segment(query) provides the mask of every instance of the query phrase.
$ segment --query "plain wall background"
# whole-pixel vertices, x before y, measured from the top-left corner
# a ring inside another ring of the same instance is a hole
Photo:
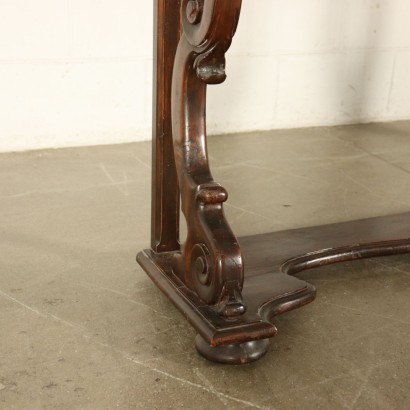
[[[227,57],[227,81],[222,85],[209,87],[208,130],[210,134],[264,129],[393,120],[410,118],[410,0],[244,0],[239,28]],[[152,1],[132,0],[0,0],[0,151],[126,142],[151,139],[152,38]]]

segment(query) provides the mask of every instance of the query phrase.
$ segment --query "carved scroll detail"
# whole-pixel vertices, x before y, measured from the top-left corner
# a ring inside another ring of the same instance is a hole
[[[219,313],[230,318],[244,314],[246,307],[242,300],[241,291],[243,284],[243,264],[241,250],[238,243],[225,218],[222,205],[227,199],[228,195],[225,189],[213,180],[209,167],[206,137],[206,84],[219,84],[225,80],[225,53],[229,48],[239,19],[241,0],[183,0],[181,6],[181,14],[183,29],[175,59],[172,89],[172,115],[175,158],[181,195],[181,207],[187,222],[188,234],[181,253],[176,256],[174,270],[188,287],[196,291],[199,297],[209,304],[214,304]]]

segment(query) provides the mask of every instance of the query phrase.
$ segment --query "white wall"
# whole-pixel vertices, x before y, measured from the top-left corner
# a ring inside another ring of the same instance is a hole
[[[209,88],[208,130],[211,134],[273,128],[336,124],[366,121],[379,121],[410,118],[410,0],[244,0],[240,25],[227,59],[228,80],[225,84]],[[123,142],[149,139],[151,134],[152,1],[132,0],[0,0],[0,151]]]

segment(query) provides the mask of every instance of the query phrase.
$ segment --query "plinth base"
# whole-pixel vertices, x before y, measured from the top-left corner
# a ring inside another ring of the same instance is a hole
[[[265,353],[267,340],[262,340],[275,336],[277,329],[272,322],[273,317],[304,305],[314,300],[316,292],[313,286],[290,275],[315,267],[343,261],[410,252],[410,212],[402,214],[307,228],[298,229],[239,238],[246,271],[242,294],[247,310],[245,314],[234,320],[224,318],[211,306],[202,301],[193,291],[187,288],[173,272],[171,263],[175,252],[165,253],[156,253],[151,250],[141,251],[137,257],[138,261],[157,286],[165,293],[199,333],[197,340],[197,350],[209,360],[225,363],[247,363],[258,359]]]

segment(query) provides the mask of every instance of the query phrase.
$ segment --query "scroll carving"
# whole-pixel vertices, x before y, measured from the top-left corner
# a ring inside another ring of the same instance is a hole
[[[175,58],[172,88],[172,116],[175,159],[181,196],[181,207],[187,223],[187,237],[181,252],[175,256],[174,270],[185,284],[196,292],[200,298],[208,304],[213,305],[220,314],[230,319],[245,313],[246,307],[242,300],[241,292],[243,284],[243,265],[241,249],[224,216],[223,204],[228,198],[227,190],[213,180],[209,166],[206,136],[206,89],[208,84],[219,84],[225,80],[225,54],[230,46],[239,19],[241,0],[182,0],[181,11],[183,31]]]

